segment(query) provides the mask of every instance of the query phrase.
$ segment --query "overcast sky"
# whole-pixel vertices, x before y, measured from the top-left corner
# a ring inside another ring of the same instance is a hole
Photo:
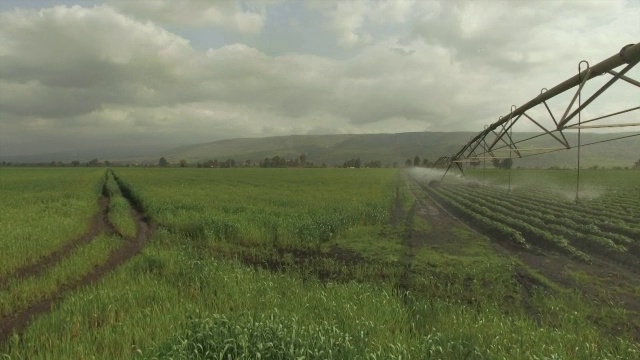
[[[478,131],[509,111],[511,104],[519,105],[576,73],[579,60],[585,59],[594,64],[618,52],[623,45],[640,41],[640,0],[510,1],[248,1],[168,0],[43,1],[0,0],[0,154],[16,155],[110,146],[200,143],[229,138],[298,134],[360,133],[423,131]],[[610,97],[601,109],[638,107],[639,92],[630,87]],[[639,80],[637,68],[630,75]]]

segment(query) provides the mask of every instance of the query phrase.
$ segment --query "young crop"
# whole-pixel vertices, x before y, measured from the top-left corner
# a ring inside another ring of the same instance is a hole
[[[111,199],[111,215],[127,204],[116,199],[123,195],[157,228],[141,252],[90,286],[65,294],[52,308],[2,345],[0,356],[31,359],[104,358],[289,358],[326,359],[365,358],[501,359],[522,358],[631,359],[639,356],[640,346],[630,338],[633,330],[617,329],[615,337],[606,335],[610,324],[600,325],[603,319],[623,325],[628,317],[616,307],[594,304],[574,290],[559,291],[530,276],[517,259],[495,252],[489,240],[448,218],[435,218],[420,209],[436,199],[457,215],[500,240],[527,248],[533,245],[552,247],[578,257],[587,256],[566,240],[576,231],[582,240],[622,247],[623,237],[609,243],[598,237],[603,228],[577,222],[555,223],[534,203],[521,212],[514,211],[515,201],[498,190],[500,197],[488,202],[482,189],[461,189],[446,185],[429,190],[431,195],[405,189],[403,180],[393,169],[171,169],[118,168],[109,176],[103,189],[101,172],[93,201],[105,190]],[[28,281],[8,283],[12,299],[57,293],[44,284],[72,282],[102,260],[111,247],[133,242],[105,236],[77,251],[48,274],[35,279],[43,287],[27,287]],[[566,230],[560,237],[549,224]],[[98,245],[111,240],[116,241],[102,249]],[[112,218],[120,232],[125,227]],[[25,308],[15,300],[14,309]],[[634,243],[625,246],[632,253]]]
[[[241,169],[231,172],[221,170],[203,171],[192,169],[173,172],[174,169],[162,169],[162,176],[156,176],[157,170],[150,170],[144,173],[121,169],[115,174],[124,176],[134,188],[139,189],[151,216],[177,234],[200,241],[216,241],[264,244],[301,244],[312,245],[327,242],[349,228],[361,226],[376,226],[388,219],[389,189],[395,175],[393,171],[369,171],[365,169],[356,176],[349,172],[308,169],[301,171],[294,169],[283,170],[282,178],[265,177],[263,169]]]
[[[635,267],[637,266],[637,260],[634,256],[637,252],[638,247],[633,245],[636,241],[635,223],[625,222],[630,216],[615,215],[608,217],[593,214],[602,214],[602,209],[593,208],[594,204],[581,205],[569,204],[565,201],[552,197],[550,193],[542,190],[509,192],[493,187],[466,186],[455,184],[445,184],[434,190],[429,191],[444,193],[450,198],[455,200],[469,211],[489,217],[496,216],[493,220],[498,221],[522,233],[527,240],[543,246],[552,246],[587,261],[586,252],[595,256],[608,258]],[[637,199],[626,199],[627,203],[632,203]]]
[[[94,269],[94,267],[104,262],[109,255],[120,243],[119,239],[108,236],[100,236],[87,245],[82,247],[71,257],[64,260],[48,271],[43,276],[11,281],[6,288],[0,292],[0,320],[16,312],[25,308],[39,300],[47,298],[54,294],[62,287],[69,284],[82,277]]]
[[[0,174],[0,229],[0,279],[7,276],[18,268],[31,264],[73,239],[79,237],[88,230],[90,219],[98,208],[97,199],[102,190],[104,179],[104,170],[95,168],[79,169],[66,168],[62,169],[25,169],[3,168]]]

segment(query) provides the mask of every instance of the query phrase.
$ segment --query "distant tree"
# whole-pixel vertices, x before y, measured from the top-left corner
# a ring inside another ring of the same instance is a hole
[[[247,167],[251,166],[251,160],[249,159],[248,158],[245,162],[245,166],[247,166]]]
[[[635,168],[640,169],[640,161],[639,159],[636,163],[635,161]]]
[[[231,168],[236,166],[235,160],[231,159],[227,159],[227,160],[222,163],[221,163],[220,167],[225,168]]]
[[[361,166],[361,162],[360,158],[357,158],[354,162],[354,167],[356,168],[360,168]]]
[[[412,162],[413,163],[411,159],[409,158],[407,158],[405,162],[405,166],[408,167],[412,166]]]
[[[376,160],[374,161],[368,162],[363,165],[367,168],[381,168],[382,166],[382,164],[380,160]]]
[[[179,165],[181,168],[185,168],[187,165],[187,161],[185,159],[181,159],[179,163]]]
[[[197,162],[196,164],[196,168],[201,168],[202,166],[200,162]]]
[[[421,159],[417,154],[414,158],[413,162],[413,166],[420,166],[420,163]]]
[[[422,161],[422,165],[423,167],[427,167],[430,166],[430,163],[428,159],[424,158]]]
[[[76,160],[75,160],[71,162],[71,166],[73,167],[77,167],[80,166],[80,161]]]
[[[99,160],[95,158],[91,160],[86,164],[89,166],[97,166],[99,162]]]
[[[491,159],[492,163],[495,168],[499,168],[501,167],[501,163],[499,159],[495,158]]]
[[[111,166],[111,162],[107,160],[104,161],[105,166]]]
[[[511,169],[513,165],[513,160],[510,158],[505,158],[507,159],[503,159],[500,165],[501,168],[506,169]]]
[[[471,159],[469,163],[471,167],[476,168],[481,162],[479,158],[475,157]]]
[[[304,153],[299,156],[299,160],[302,167],[303,166],[306,164],[307,158],[306,153],[305,155]]]
[[[159,160],[158,165],[162,167],[167,167],[169,164],[169,162],[163,157],[162,156]]]

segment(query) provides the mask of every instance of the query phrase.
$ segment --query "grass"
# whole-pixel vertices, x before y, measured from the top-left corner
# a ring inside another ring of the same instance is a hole
[[[85,358],[95,356],[102,358],[205,358],[201,351],[208,350],[248,358],[278,353],[281,359],[303,354],[311,358],[384,357],[438,358],[442,359],[475,358],[583,358],[612,358],[629,359],[638,356],[638,349],[628,342],[604,338],[572,303],[542,295],[534,301],[545,309],[547,327],[523,314],[506,314],[499,303],[471,306],[455,296],[460,292],[469,293],[459,282],[453,282],[435,298],[417,296],[408,301],[397,295],[392,285],[359,283],[331,284],[247,267],[237,262],[199,259],[197,255],[165,247],[176,239],[166,232],[160,232],[157,239],[144,253],[94,287],[72,295],[53,313],[37,320],[21,338],[15,338],[7,350],[12,358]],[[68,325],[60,328],[61,320]]]
[[[74,256],[65,259],[50,269],[40,277],[32,277],[20,280],[12,280],[0,294],[0,319],[13,313],[24,309],[38,299],[45,299],[57,293],[61,287],[71,284],[92,271],[94,267],[104,262],[110,253],[120,245],[121,240],[115,237],[102,235],[96,238],[89,244],[78,249]]]
[[[106,176],[107,178],[106,185],[110,200],[109,206],[108,219],[115,228],[118,233],[127,238],[132,238],[136,236],[137,230],[137,226],[136,222],[132,216],[131,209],[131,205],[127,199],[123,195],[117,183],[109,171]]]
[[[116,173],[160,226],[143,252],[94,285],[69,294],[51,313],[37,318],[22,335],[14,335],[1,352],[14,359],[77,358],[280,358],[341,359],[345,358],[502,359],[559,358],[584,359],[631,359],[640,357],[640,346],[631,339],[629,328],[615,335],[607,332],[609,325],[623,323],[627,314],[616,308],[592,303],[575,291],[558,289],[531,275],[516,259],[495,253],[488,239],[452,222],[447,242],[432,238],[442,229],[417,211],[430,200],[415,195],[392,170],[306,169],[117,169]],[[424,236],[425,242],[416,246],[409,241],[416,234]]]
[[[97,209],[97,198],[102,186],[104,170],[92,168],[39,169],[25,169],[3,168],[0,172],[0,260],[0,278],[20,267],[33,263],[71,239],[87,232],[89,220]]]
[[[276,244],[284,246],[298,244],[313,246],[331,239],[348,228],[356,226],[368,226],[383,223],[388,213],[391,183],[396,173],[392,170],[366,170],[354,172],[348,170],[300,169],[236,169],[230,172],[220,169],[151,169],[146,171],[119,169],[118,174],[138,192],[139,196],[145,200],[146,209],[150,216],[161,224],[186,237],[207,241],[222,241],[258,244]]]

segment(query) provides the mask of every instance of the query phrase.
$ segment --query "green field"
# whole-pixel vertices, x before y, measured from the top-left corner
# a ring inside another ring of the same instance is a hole
[[[56,249],[71,238],[77,237],[87,230],[90,217],[97,211],[97,198],[101,190],[104,170],[96,169],[26,169],[22,170],[2,169],[0,173],[0,195],[2,211],[0,213],[0,264],[0,278],[20,267],[32,263],[40,257]]]
[[[0,174],[0,262],[0,324],[19,324],[18,318],[41,306],[22,326],[0,326],[0,354],[12,359],[79,358],[279,358],[344,359],[348,358],[483,359],[630,359],[640,357],[640,323],[636,309],[640,302],[640,285],[632,275],[637,273],[635,238],[640,205],[639,171],[584,171],[582,205],[573,205],[573,198],[553,195],[571,191],[573,173],[560,171],[529,172],[512,171],[512,192],[505,190],[505,171],[489,171],[484,176],[479,170],[469,175],[479,184],[455,178],[430,188],[430,173],[401,172],[391,169],[188,169],[81,169],[1,169]],[[38,262],[68,242],[87,234],[95,235],[50,262],[41,262],[42,271],[15,272]],[[433,199],[474,228],[451,218]],[[557,241],[546,247],[544,231]],[[563,272],[555,275],[547,270],[554,266]],[[587,218],[591,224],[580,224],[575,218]],[[604,277],[615,270],[617,278]]]
[[[594,258],[603,257],[627,265],[636,269],[640,268],[640,171],[582,171],[580,186],[577,186],[577,173],[573,171],[546,171],[522,170],[513,172],[492,170],[487,172],[471,171],[467,178],[447,178],[438,186],[424,186],[437,199],[465,219],[488,232],[495,238],[504,238],[528,248],[532,245],[559,250],[587,262]],[[419,170],[414,170],[415,178],[425,184],[430,182],[428,172],[421,176]]]

